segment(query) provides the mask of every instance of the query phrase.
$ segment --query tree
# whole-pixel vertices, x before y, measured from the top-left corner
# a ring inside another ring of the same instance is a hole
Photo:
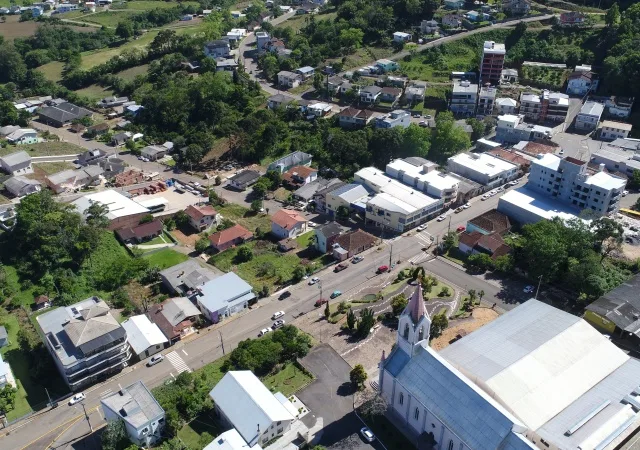
[[[614,251],[619,250],[623,241],[624,234],[624,230],[621,224],[610,218],[606,217],[602,217],[591,223],[591,229],[594,234],[594,238],[596,242],[596,246],[600,251],[603,259]]]
[[[272,340],[273,340],[281,345],[283,350],[280,356],[281,361],[294,361],[307,355],[311,347],[311,338],[305,333],[301,332],[294,326],[290,325],[286,325],[272,333]]]
[[[472,127],[472,131],[471,140],[475,142],[477,140],[481,138],[484,134],[485,128],[485,124],[475,118],[470,118],[466,120],[466,123]]]
[[[360,318],[357,329],[357,334],[360,338],[364,338],[368,336],[371,330],[375,323],[374,312],[372,308],[366,308],[360,311]]]
[[[476,270],[480,272],[484,272],[493,268],[493,261],[491,257],[487,254],[483,253],[477,253],[469,256],[465,264],[471,269]]]
[[[227,202],[213,189],[209,189],[209,191],[208,195],[210,204],[215,207],[216,206],[224,205]]]
[[[300,265],[299,265],[295,267],[293,274],[293,281],[298,282],[303,279],[303,278],[306,274],[306,271],[304,267]]]
[[[343,219],[343,220],[348,218],[350,214],[349,208],[343,205],[341,205],[337,208],[336,212],[337,216],[341,219]]]
[[[478,301],[479,303],[483,301],[482,300],[485,294],[484,290],[480,290],[478,293],[478,299],[479,299]]]
[[[110,222],[107,216],[109,212],[109,207],[106,205],[99,202],[91,201],[89,206],[84,212],[86,219],[86,223],[90,226],[95,228],[106,229]]]
[[[203,236],[197,240],[195,244],[195,248],[196,252],[200,253],[204,253],[209,247],[210,246],[210,242],[208,238]]]
[[[4,388],[0,389],[0,413],[6,413],[13,410],[15,405],[15,397],[18,389],[13,388],[11,384],[5,384]]]
[[[405,295],[401,293],[397,295],[392,298],[390,303],[394,316],[400,315],[407,305],[408,301]]]
[[[128,20],[123,21],[119,22],[116,28],[116,35],[126,40],[134,36],[134,27],[132,22]]]
[[[350,380],[353,385],[359,390],[364,389],[364,384],[368,377],[368,376],[364,368],[361,364],[357,364],[350,372]]]
[[[318,72],[314,73],[313,83],[314,89],[317,91],[322,91],[325,86],[324,87],[323,77],[322,73]]]
[[[452,231],[447,233],[446,233],[443,239],[442,246],[443,244],[443,250],[446,252],[455,247],[458,245],[458,236],[456,232]]]
[[[355,327],[357,322],[357,319],[355,313],[350,309],[347,314],[346,319],[348,329],[352,331]]]
[[[327,320],[329,320],[331,314],[330,309],[329,302],[326,302],[324,311],[324,315]]]
[[[255,200],[251,202],[250,208],[252,212],[257,213],[262,209],[262,201],[260,200]]]
[[[388,406],[386,402],[382,396],[375,393],[373,396],[364,402],[360,408],[361,413],[367,417],[372,418],[383,415],[387,412]]]
[[[358,28],[350,28],[346,29],[342,29],[339,36],[340,46],[346,48],[349,52],[354,50],[360,48],[362,44],[364,36],[364,32]]]
[[[246,246],[242,246],[238,251],[234,260],[238,263],[248,262],[248,261],[252,260],[254,256],[253,252],[250,247]]]
[[[430,330],[430,334],[431,338],[435,338],[440,336],[444,330],[448,327],[448,320],[445,314],[439,314],[434,316],[431,325]]]
[[[27,68],[20,54],[12,44],[5,42],[0,44],[0,83],[13,82],[18,83],[24,80],[27,72]]]
[[[471,145],[470,139],[464,129],[456,125],[453,115],[449,112],[442,112],[437,117],[429,154],[430,159],[440,162],[444,162],[450,157],[464,150],[468,149]]]
[[[612,28],[616,26],[620,21],[620,16],[621,18],[619,7],[617,3],[613,3],[607,11],[605,15],[605,22],[607,27]]]
[[[103,450],[125,450],[131,443],[129,440],[125,426],[124,421],[120,420],[109,421],[102,434],[101,441]]]
[[[189,216],[183,211],[185,210],[180,210],[173,216],[173,220],[174,220],[176,225],[179,227],[186,225],[189,221]]]
[[[218,175],[217,175],[214,180],[214,184],[217,186],[221,185],[222,181],[221,177]]]

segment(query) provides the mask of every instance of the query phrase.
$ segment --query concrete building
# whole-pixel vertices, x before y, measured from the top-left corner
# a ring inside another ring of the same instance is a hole
[[[240,191],[244,191],[250,186],[256,183],[260,177],[260,172],[253,170],[245,170],[238,173],[228,179],[228,186],[229,186]]]
[[[144,315],[133,316],[122,322],[122,326],[125,330],[127,334],[127,339],[131,347],[133,353],[138,360],[142,360],[163,350],[168,341],[158,326],[150,321],[148,317]]]
[[[518,170],[516,165],[502,160],[486,153],[477,154],[473,153],[462,153],[449,158],[447,167],[449,171],[470,179],[489,188],[500,186],[513,179],[517,176]]]
[[[339,125],[343,128],[361,128],[367,125],[371,121],[373,117],[373,112],[366,110],[362,110],[350,107],[346,107],[339,114]]]
[[[543,140],[551,139],[554,129],[540,125],[536,125],[524,123],[522,115],[507,115],[498,116],[495,140],[499,142],[510,144],[517,143],[524,141]]]
[[[75,170],[67,169],[45,177],[45,181],[48,187],[57,194],[73,192],[88,186],[96,186],[100,184],[100,177],[104,171],[100,166],[92,165]]]
[[[531,7],[531,0],[503,0],[502,7],[503,11],[507,12],[511,15],[525,15],[529,14]]]
[[[410,42],[413,36],[409,33],[401,32],[394,32],[393,34],[393,38],[394,42],[399,43],[403,43]]]
[[[151,321],[158,326],[171,345],[185,337],[193,334],[196,330],[196,323],[201,315],[200,311],[189,298],[185,297],[169,298],[160,304],[153,304],[147,314]],[[203,285],[200,283],[194,290],[197,294]],[[196,294],[190,293],[192,297]]]
[[[288,71],[280,71],[277,75],[278,85],[281,89],[285,89],[292,88],[299,86],[302,81],[302,77],[300,74]]]
[[[515,114],[519,103],[515,100],[510,98],[497,98],[495,101],[495,108],[498,115],[511,115]]]
[[[206,446],[203,450],[263,450],[259,443],[252,446],[245,441],[235,428],[232,428],[216,437],[213,441]]]
[[[587,171],[587,163],[571,157],[562,159],[554,154],[546,154],[539,159],[532,161],[529,178],[526,187],[531,190],[554,198],[561,202],[571,205],[579,211],[590,208],[598,216],[607,215],[618,210],[622,192],[626,184],[626,180],[604,173],[604,164],[600,166],[600,171],[594,175],[589,175]]]
[[[4,188],[10,193],[16,197],[20,198],[33,193],[39,192],[41,189],[41,185],[39,181],[35,180],[29,179],[23,176],[13,176],[4,182]]]
[[[189,219],[189,225],[198,232],[205,231],[218,224],[220,220],[220,214],[210,205],[199,206],[197,205],[189,205],[184,211]]]
[[[386,176],[382,171],[373,167],[368,167],[362,169],[354,174],[354,182],[361,184],[376,193],[366,203],[365,219],[367,223],[378,227],[389,228],[396,232],[402,232],[425,222],[442,210],[445,200],[432,198],[416,190]]]
[[[205,283],[219,276],[219,274],[210,269],[211,266],[205,267],[199,264],[197,260],[192,259],[183,262],[159,272],[160,277],[165,287],[169,290],[171,294],[188,297],[194,294],[196,290],[200,288]]]
[[[478,104],[476,112],[476,115],[481,117],[488,116],[492,115],[495,105],[497,90],[495,87],[482,86],[479,91]]]
[[[267,105],[269,109],[274,109],[280,107],[286,107],[290,105],[294,105],[296,100],[292,97],[284,94],[277,94],[269,97]]]
[[[33,173],[33,169],[31,156],[26,151],[20,151],[1,157],[0,158],[0,168],[11,175],[23,175]]]
[[[303,165],[304,166],[310,166],[312,161],[312,155],[302,152],[296,151],[276,160],[269,164],[267,171],[271,171],[274,170],[283,173],[295,166]]]
[[[322,226],[318,227],[314,229],[316,240],[316,249],[323,254],[328,252],[333,249],[333,244],[335,243],[337,238],[343,233],[343,228],[338,223],[334,222],[330,222]]]
[[[511,83],[517,83],[518,81],[518,73],[517,69],[514,69],[506,68],[501,71],[500,84]]]
[[[598,81],[595,74],[590,71],[584,71],[576,69],[568,78],[566,94],[583,97],[590,92],[597,90]]]
[[[412,104],[423,102],[425,98],[426,86],[426,82],[416,81],[412,81],[405,90],[405,97],[406,101]]]
[[[307,231],[307,219],[301,215],[297,211],[291,210],[281,209],[274,214],[271,219],[271,233],[279,239],[293,238]]]
[[[110,220],[109,229],[114,230],[121,228],[137,226],[142,218],[149,214],[149,210],[133,200],[114,190],[107,190],[83,196],[71,203],[75,206],[79,213],[83,215],[87,209],[92,203],[97,202],[107,206],[110,209],[106,216]]]
[[[490,83],[495,86],[499,83],[504,65],[504,61],[506,53],[506,49],[504,44],[493,42],[495,41],[485,41],[483,45],[482,56],[480,62],[480,84]]]
[[[589,131],[597,129],[599,122],[604,111],[604,106],[603,104],[591,101],[587,101],[582,107],[575,120],[575,128],[578,130]]]
[[[452,95],[449,108],[456,116],[471,117],[475,115],[477,101],[478,99],[478,85],[466,80],[454,80]]]
[[[122,420],[125,424],[125,428],[130,441],[147,449],[163,439],[163,433],[165,425],[165,412],[151,393],[140,380],[135,383],[103,397],[100,402],[105,418],[108,422]]]
[[[632,129],[632,125],[627,123],[604,120],[599,128],[599,136],[602,140],[606,140],[625,139],[627,138]]]
[[[250,302],[256,299],[251,286],[233,272],[229,272],[206,283],[199,289],[200,292],[196,299],[198,307],[205,317],[213,323],[217,323],[225,318],[245,310]]]
[[[542,95],[526,92],[522,92],[520,98],[520,107],[519,114],[524,115],[527,120],[537,122],[542,122],[549,121],[558,123],[565,121],[568,113],[569,105],[569,99],[568,95],[544,90]]]
[[[387,164],[385,172],[389,177],[396,179],[401,182],[434,198],[443,199],[445,205],[446,205],[456,200],[458,192],[459,181],[451,176],[436,170],[437,165],[430,161],[424,160],[424,164],[415,165],[405,159],[397,159]]]
[[[258,53],[262,53],[267,50],[266,49],[265,47],[267,43],[269,43],[271,39],[270,34],[264,31],[259,31],[255,33],[256,41],[256,46]]]
[[[624,150],[626,149],[611,146],[607,146],[602,149],[598,150],[591,155],[591,162],[598,165],[604,164],[606,169],[613,173],[618,172],[622,173],[628,177],[632,177],[635,170],[640,171],[640,153],[638,153],[633,150]]]
[[[352,183],[350,184],[346,184],[331,191],[326,194],[326,211],[331,218],[336,218],[338,210],[341,206],[347,208],[350,212],[355,211],[365,212],[365,205],[368,200],[370,192],[362,185],[358,183]]]
[[[209,395],[214,402],[216,413],[226,425],[235,429],[249,446],[259,444],[263,445],[286,433],[296,419],[289,411],[283,402],[288,402],[285,396],[271,393],[258,378],[251,371],[229,371],[211,391]]]
[[[63,379],[71,391],[78,391],[100,379],[123,369],[131,355],[126,331],[111,314],[109,306],[99,297],[92,297],[72,305],[58,308],[39,315],[36,319],[41,329],[44,343],[51,355]]]
[[[28,144],[33,144],[39,142],[36,130],[30,129],[21,128],[6,136],[7,141],[11,144],[17,145]]]
[[[409,113],[403,110],[395,110],[387,115],[380,117],[376,118],[375,124],[376,128],[392,128],[400,126],[400,127],[407,128],[411,122],[411,118]]]
[[[0,389],[4,389],[8,385],[14,388],[17,388],[17,384],[14,375],[8,362],[3,361],[1,353],[0,356]]]
[[[364,103],[374,103],[380,96],[382,92],[382,88],[377,86],[366,86],[360,90],[360,101]]]
[[[420,26],[421,33],[425,35],[432,35],[438,33],[439,29],[439,23],[434,20],[422,20]]]

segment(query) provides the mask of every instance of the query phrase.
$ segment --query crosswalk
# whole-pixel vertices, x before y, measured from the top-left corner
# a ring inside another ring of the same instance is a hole
[[[171,363],[178,373],[179,374],[186,371],[191,373],[191,370],[182,358],[178,354],[175,350],[165,355],[165,356]]]
[[[422,244],[427,247],[435,242],[430,238],[432,238],[431,234],[426,231],[422,231],[424,232],[417,233],[414,237]]]

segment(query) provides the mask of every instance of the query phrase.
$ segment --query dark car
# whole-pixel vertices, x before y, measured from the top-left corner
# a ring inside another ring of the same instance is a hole
[[[345,263],[340,263],[335,267],[334,272],[339,272],[346,269],[349,266]]]
[[[315,304],[315,307],[319,307],[328,302],[328,300],[323,298],[316,300]]]
[[[284,292],[280,294],[279,299],[280,300],[286,299],[287,298],[291,296],[291,293],[288,291],[284,291]]]

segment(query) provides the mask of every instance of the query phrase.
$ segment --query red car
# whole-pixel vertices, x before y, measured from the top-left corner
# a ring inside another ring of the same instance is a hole
[[[384,265],[379,267],[378,266],[377,273],[381,273],[388,272],[389,268],[388,266]]]
[[[315,307],[319,307],[328,302],[328,300],[323,298],[316,300],[315,305]]]
[[[459,233],[463,232],[467,229],[466,228],[465,226],[461,226],[457,227],[456,231]]]
[[[339,272],[346,269],[348,266],[348,264],[344,263],[340,263],[335,267],[334,272]]]

